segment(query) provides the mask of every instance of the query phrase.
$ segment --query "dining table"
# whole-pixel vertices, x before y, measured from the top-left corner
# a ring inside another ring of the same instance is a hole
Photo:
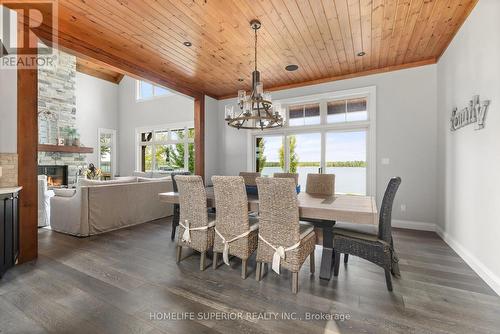
[[[364,196],[336,194],[332,196],[323,196],[301,192],[297,195],[299,206],[299,213],[300,219],[311,223],[317,228],[322,229],[322,254],[320,270],[320,278],[328,281],[331,277],[334,260],[333,227],[337,221],[359,224],[372,225],[377,224],[378,218],[377,206],[374,197],[370,196]],[[159,193],[159,198],[163,203],[179,204],[179,194],[176,192],[166,192],[164,193]],[[248,207],[249,211],[258,212],[259,206],[259,200],[258,195],[248,195]],[[207,208],[216,208],[213,187],[206,187]]]

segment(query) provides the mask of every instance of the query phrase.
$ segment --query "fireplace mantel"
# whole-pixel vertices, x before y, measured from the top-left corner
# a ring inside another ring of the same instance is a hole
[[[58,145],[38,144],[38,151],[41,152],[53,152],[74,153],[81,153],[79,154],[93,153],[94,149],[90,147],[68,146]]]

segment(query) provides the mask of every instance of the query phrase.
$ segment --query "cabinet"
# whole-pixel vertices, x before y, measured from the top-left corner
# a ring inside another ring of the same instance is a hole
[[[0,279],[5,272],[16,264],[19,253],[19,218],[18,214],[19,210],[19,194],[17,191],[12,193],[4,193],[0,194]]]

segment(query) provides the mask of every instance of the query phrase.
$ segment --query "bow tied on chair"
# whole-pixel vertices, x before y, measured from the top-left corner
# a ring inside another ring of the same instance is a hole
[[[182,241],[190,243],[191,241],[190,229],[189,222],[188,220],[185,220],[185,225],[183,225],[181,224],[184,229],[184,232],[182,236]]]
[[[280,274],[280,270],[281,260],[285,260],[286,258],[286,252],[291,251],[299,247],[300,245],[300,241],[293,245],[289,247],[285,248],[286,247],[280,246],[276,247],[270,243],[263,237],[259,234],[259,239],[261,240],[274,250],[273,258],[272,263],[272,269],[278,274]]]
[[[284,247],[281,246],[277,248],[276,249],[273,255],[272,268],[275,272],[279,274],[280,272],[280,267],[281,259],[285,260],[286,255]]]
[[[249,230],[229,240],[228,240],[219,232],[217,228],[215,228],[215,231],[217,235],[221,238],[224,248],[223,249],[223,260],[226,265],[230,265],[229,258],[229,251],[230,243],[231,243],[248,235],[253,231],[257,230],[258,228],[258,224],[255,224],[251,226]]]

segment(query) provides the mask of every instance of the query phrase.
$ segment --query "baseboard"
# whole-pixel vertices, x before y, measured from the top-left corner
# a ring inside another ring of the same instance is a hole
[[[417,230],[424,231],[436,231],[436,226],[434,223],[422,222],[414,221],[400,220],[392,219],[392,226],[396,228],[400,228]]]
[[[500,296],[500,278],[488,269],[484,264],[468,251],[468,250],[455,240],[439,226],[436,226],[436,233],[458,254],[479,276],[493,289],[496,294]]]

